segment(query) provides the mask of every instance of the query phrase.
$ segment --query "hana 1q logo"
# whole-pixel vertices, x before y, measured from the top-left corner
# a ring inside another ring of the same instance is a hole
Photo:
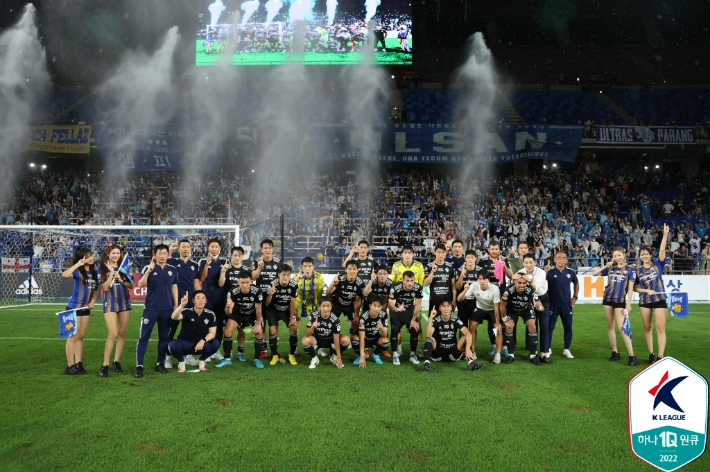
[[[708,419],[708,384],[705,378],[675,359],[666,357],[652,365],[631,379],[628,388],[628,403],[630,442],[632,451],[637,457],[659,469],[669,472],[680,468],[701,456],[705,450],[707,437]]]

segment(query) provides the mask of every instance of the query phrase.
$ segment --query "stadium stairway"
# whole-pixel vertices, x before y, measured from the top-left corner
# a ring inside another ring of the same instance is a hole
[[[633,124],[634,120],[633,116],[619,104],[606,94],[601,91],[599,93],[595,93],[599,99],[615,112],[618,116],[622,118],[626,124]]]

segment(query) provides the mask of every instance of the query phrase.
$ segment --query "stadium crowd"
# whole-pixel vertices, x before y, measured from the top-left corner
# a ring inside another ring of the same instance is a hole
[[[371,189],[362,186],[371,179],[355,170],[330,171],[317,176],[318,186],[311,182],[290,182],[269,195],[269,205],[260,204],[259,181],[242,175],[214,176],[191,186],[180,174],[167,171],[129,174],[119,185],[101,180],[101,175],[88,175],[72,171],[48,172],[39,170],[26,173],[19,181],[12,198],[2,204],[0,213],[4,224],[111,225],[239,224],[242,229],[241,242],[250,248],[266,237],[279,239],[281,213],[285,216],[285,248],[292,258],[314,255],[325,266],[339,266],[354,240],[367,239],[376,248],[374,255],[382,259],[394,258],[405,244],[414,246],[420,259],[432,260],[434,245],[460,239],[483,254],[491,240],[499,241],[504,252],[525,239],[538,260],[550,258],[558,249],[567,252],[572,268],[603,265],[610,257],[609,249],[618,246],[628,251],[630,260],[635,262],[641,246],[659,247],[661,225],[670,224],[669,262],[676,273],[689,273],[696,269],[707,271],[710,264],[708,214],[710,175],[705,169],[699,174],[677,172],[639,172],[626,167],[599,166],[570,175],[549,169],[539,174],[494,176],[488,179],[462,178],[447,172],[435,173],[418,169],[389,169],[379,175]],[[46,256],[61,248],[36,240],[34,254]],[[6,244],[3,253],[13,249]]]

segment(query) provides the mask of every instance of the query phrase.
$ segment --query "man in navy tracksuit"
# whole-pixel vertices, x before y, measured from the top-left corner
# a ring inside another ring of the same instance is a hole
[[[221,250],[221,241],[217,239],[210,239],[207,244],[208,252],[205,259],[200,260],[198,267],[199,279],[202,283],[202,289],[207,295],[207,303],[206,308],[215,313],[217,320],[217,327],[216,338],[221,344],[223,337],[223,331],[226,323],[225,312],[225,287],[219,285],[219,280],[222,272],[227,270],[227,266],[228,261],[219,257]],[[222,360],[223,356],[218,351],[213,355],[216,360]]]
[[[140,334],[136,352],[136,369],[133,377],[139,378],[143,376],[143,364],[149,340],[154,326],[157,322],[159,335],[157,363],[155,370],[160,373],[168,373],[163,363],[166,355],[169,341],[170,321],[172,313],[178,305],[177,271],[175,267],[167,263],[169,249],[167,245],[161,244],[155,246],[151,263],[144,268],[143,275],[137,284],[139,288],[147,287],[147,291],[144,310],[140,323]]]
[[[180,304],[172,314],[172,320],[182,320],[182,327],[177,339],[170,340],[169,347],[169,352],[179,360],[178,372],[186,372],[186,354],[200,354],[198,362],[199,370],[206,371],[205,361],[219,349],[220,345],[216,338],[216,315],[211,311],[205,308],[207,301],[206,293],[201,290],[195,290],[193,297],[193,308],[185,308],[189,302],[187,291],[183,297]]]
[[[571,359],[573,357],[570,351],[572,336],[573,308],[576,303],[579,289],[579,284],[577,276],[573,270],[566,267],[568,259],[567,254],[562,251],[558,251],[554,257],[555,267],[551,269],[549,265],[545,267],[550,304],[550,316],[548,330],[547,334],[548,338],[546,346],[551,346],[552,337],[558,316],[560,317],[564,328],[564,345],[563,356]],[[571,295],[570,284],[574,285],[574,295]],[[546,355],[547,359],[551,354],[551,348]]]

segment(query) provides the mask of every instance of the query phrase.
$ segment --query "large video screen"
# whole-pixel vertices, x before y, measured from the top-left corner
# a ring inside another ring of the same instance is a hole
[[[302,60],[305,64],[356,64],[362,62],[365,51],[369,20],[374,19],[376,25],[373,32],[372,61],[378,64],[395,65],[412,65],[412,0],[198,0],[199,23],[196,41],[196,65],[201,66],[213,65],[222,62],[224,54],[232,54],[231,62],[236,65],[273,65]],[[235,13],[239,13],[239,22],[235,24]],[[302,50],[303,56],[293,53]]]

